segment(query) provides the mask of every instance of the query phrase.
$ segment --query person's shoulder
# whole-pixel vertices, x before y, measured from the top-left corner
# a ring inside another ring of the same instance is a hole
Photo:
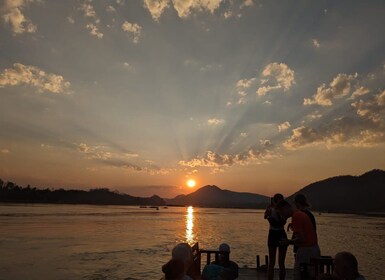
[[[306,213],[303,212],[299,210],[298,210],[294,211],[294,212],[292,217],[295,218],[302,218],[306,216]]]
[[[359,276],[354,280],[365,280],[365,277],[361,275]]]
[[[182,279],[183,280],[193,280],[190,276],[186,275],[184,275]]]
[[[234,267],[238,268],[238,264],[236,262],[232,261],[230,261],[230,265]]]

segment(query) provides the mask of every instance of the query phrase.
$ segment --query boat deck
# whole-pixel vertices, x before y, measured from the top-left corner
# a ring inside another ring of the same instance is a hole
[[[239,275],[238,279],[241,280],[263,280],[267,279],[267,273],[263,271],[258,271],[254,268],[240,268],[239,271]],[[292,280],[293,278],[293,270],[291,269],[286,269],[286,280]],[[279,271],[280,270],[276,269],[274,275],[274,279],[279,279]]]

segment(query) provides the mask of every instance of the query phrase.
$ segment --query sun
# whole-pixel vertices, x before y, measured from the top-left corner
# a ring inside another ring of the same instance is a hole
[[[186,184],[188,184],[186,185],[190,188],[192,188],[196,186],[196,181],[192,179],[189,179]]]

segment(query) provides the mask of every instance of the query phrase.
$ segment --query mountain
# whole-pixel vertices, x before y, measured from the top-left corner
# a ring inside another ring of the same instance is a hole
[[[135,197],[122,193],[111,191],[106,188],[102,188],[92,189],[88,191],[80,190],[72,190],[56,189],[58,190],[32,188],[29,186],[23,188],[11,182],[4,183],[0,178],[0,202],[23,203],[47,203],[70,204],[85,204],[108,205],[154,205],[158,206],[165,205],[165,201],[160,197],[155,195],[151,197]]]
[[[296,194],[301,193],[305,195],[312,206],[312,209],[324,211],[337,212],[385,212],[385,171],[376,169],[358,176],[337,176],[313,183],[303,188],[287,199],[293,201]]]
[[[201,188],[194,192],[187,195],[180,195],[172,199],[166,200],[167,204],[172,205],[188,205],[206,207],[231,208],[258,208],[265,207],[269,201],[269,198],[266,196],[250,193],[237,192],[226,190],[220,189],[219,187],[212,185],[208,185]]]

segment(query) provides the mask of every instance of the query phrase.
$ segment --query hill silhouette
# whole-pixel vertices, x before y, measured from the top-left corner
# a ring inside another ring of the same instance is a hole
[[[79,190],[70,190],[58,189],[54,190],[48,189],[38,189],[30,186],[24,187],[19,186],[12,182],[4,183],[0,178],[0,202],[23,203],[46,203],[69,204],[86,204],[109,205],[145,205],[158,206],[165,205],[165,201],[160,197],[155,195],[151,197],[135,197],[127,194],[111,191],[106,188],[102,188],[90,189],[89,191]]]
[[[224,190],[214,185],[208,185],[201,188],[194,192],[187,195],[180,195],[172,199],[166,200],[167,204],[172,205],[188,205],[206,207],[231,208],[259,208],[264,207],[268,204],[269,200],[267,196],[251,193],[228,191],[230,190]]]
[[[303,188],[289,197],[288,200],[292,201],[297,193],[301,193],[305,195],[312,206],[312,209],[323,211],[338,212],[385,212],[385,171],[376,169],[375,169],[359,176],[349,176],[351,175],[333,177],[313,183]]]
[[[137,197],[103,188],[93,189],[86,191],[82,190],[46,189],[40,189],[29,187],[21,187],[11,182],[3,182],[0,178],[0,202],[25,203],[57,203],[80,204],[143,205],[171,205],[228,208],[265,208],[270,201],[269,197],[259,194],[224,190],[214,185],[207,185],[187,195],[179,195],[172,199],[163,199],[156,195],[149,197]],[[288,201],[293,201],[295,195],[299,193],[304,194],[312,205],[312,209],[321,211],[353,213],[376,212],[385,213],[385,171],[376,169],[358,176],[336,176],[310,184],[288,197]]]

